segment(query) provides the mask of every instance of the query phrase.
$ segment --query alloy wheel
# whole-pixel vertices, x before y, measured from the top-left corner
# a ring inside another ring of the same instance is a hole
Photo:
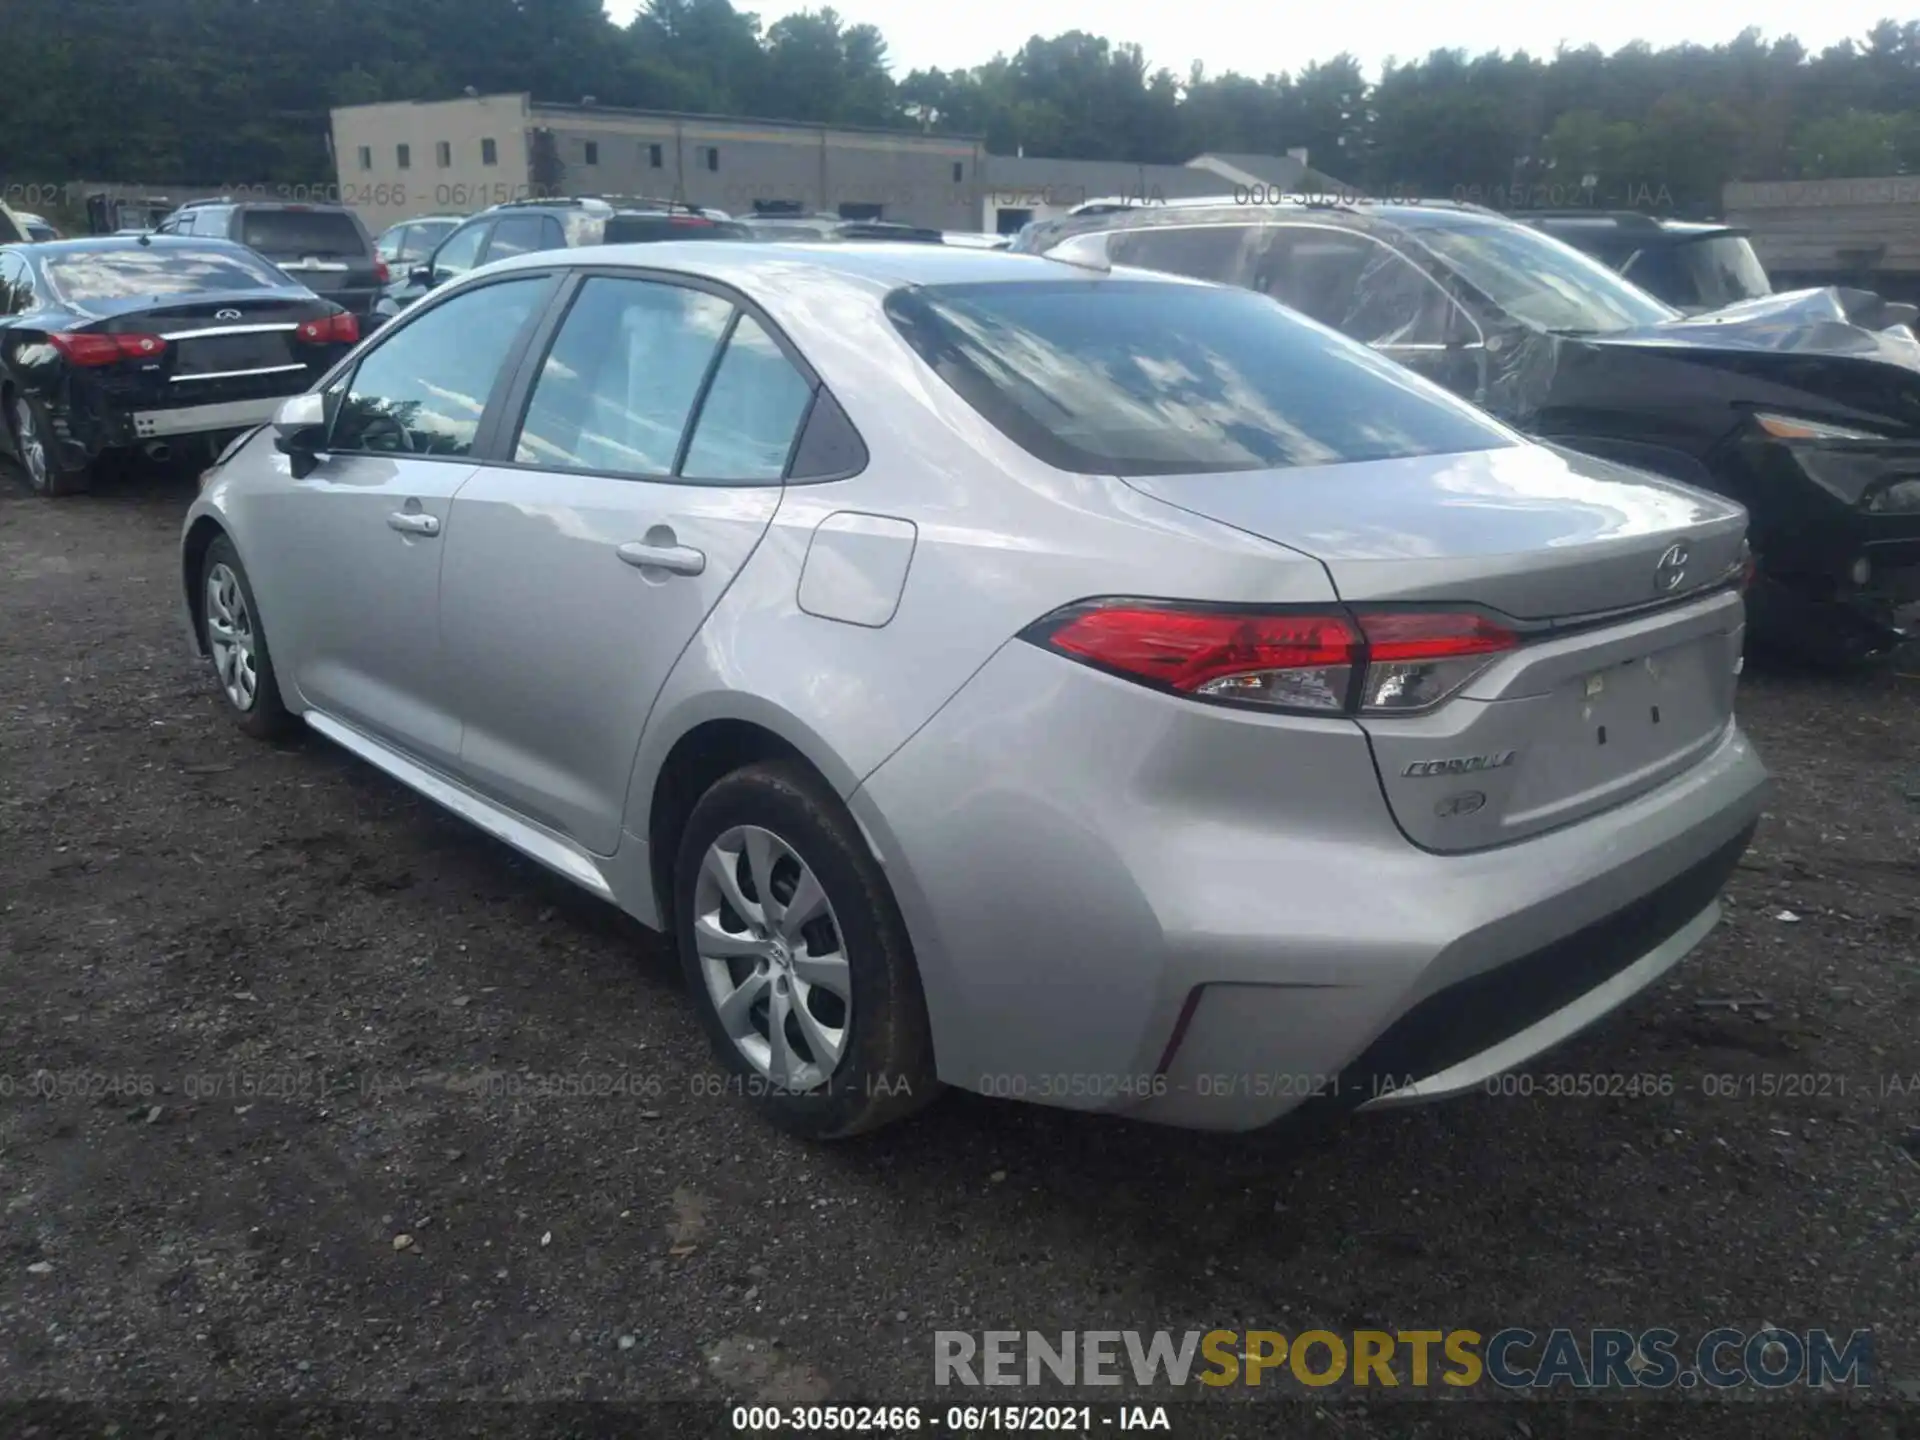
[[[841,929],[820,879],[793,847],[766,828],[737,825],[714,839],[703,860],[695,887],[693,937],[701,972],[725,1033],[752,1069],[781,1089],[796,1094],[819,1088],[831,1078],[847,1048],[852,1014],[850,972]]]
[[[258,686],[256,648],[257,642],[245,594],[235,573],[224,563],[212,566],[206,581],[206,629],[215,668],[226,696],[236,709],[246,713],[254,707]]]

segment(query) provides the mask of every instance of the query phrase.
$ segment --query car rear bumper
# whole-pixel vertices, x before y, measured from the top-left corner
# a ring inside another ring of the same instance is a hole
[[[1386,813],[1365,738],[1352,723],[1269,716],[1166,697],[1016,642],[1003,649],[943,711],[857,790],[850,801],[888,871],[921,964],[940,1078],[962,1088],[1202,1129],[1245,1130],[1267,1124],[1307,1101],[1353,1109],[1414,1085],[1413,1099],[1458,1092],[1572,1034],[1663,973],[1711,928],[1716,895],[1757,824],[1767,775],[1744,736],[1731,724],[1706,758],[1659,787],[1605,813],[1501,848],[1440,856],[1411,846]]]
[[[243,429],[269,423],[286,397],[282,395],[178,408],[133,411],[127,414],[125,423],[133,439],[138,441],[171,436]]]

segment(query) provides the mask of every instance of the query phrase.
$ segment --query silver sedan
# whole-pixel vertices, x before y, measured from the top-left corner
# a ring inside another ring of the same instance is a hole
[[[1401,368],[1256,294],[1169,277],[951,247],[702,243],[547,252],[482,268],[411,310],[209,471],[182,538],[186,619],[240,728],[263,738],[303,724],[675,940],[715,1053],[773,1120],[807,1136],[842,1137],[911,1113],[946,1086],[1193,1127],[1248,1130],[1303,1104],[1347,1110],[1475,1090],[1614,1008],[1697,945],[1759,816],[1766,775],[1732,716],[1743,634],[1744,512],[1686,486],[1533,443]]]

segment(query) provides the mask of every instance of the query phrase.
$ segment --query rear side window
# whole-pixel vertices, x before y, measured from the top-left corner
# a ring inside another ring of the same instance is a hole
[[[812,394],[812,385],[785,356],[763,327],[752,317],[742,313],[730,337],[704,401],[680,473],[684,479],[714,482],[775,482],[784,476],[795,436]]]
[[[1304,323],[1272,300],[1247,290],[1118,279],[1016,282],[902,289],[887,297],[886,310],[899,333],[948,384],[1009,438],[1046,463],[1071,472],[1144,475],[1287,468],[1492,449],[1518,443],[1511,433],[1458,400],[1366,348]]]
[[[299,258],[311,257],[350,258],[365,256],[368,247],[351,215],[340,211],[254,210],[242,213],[240,241],[270,257]]]
[[[514,455],[517,463],[652,478],[672,475],[691,412],[732,313],[732,304],[710,293],[645,280],[593,277],[580,287],[536,381]]]
[[[70,303],[195,294],[203,291],[271,289],[291,285],[289,278],[242,248],[161,243],[148,246],[132,242],[123,249],[80,250],[49,256],[42,262],[55,292]]]

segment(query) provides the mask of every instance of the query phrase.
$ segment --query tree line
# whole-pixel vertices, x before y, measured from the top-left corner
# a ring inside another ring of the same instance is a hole
[[[1602,194],[1658,194],[1679,211],[1712,210],[1724,181],[1908,174],[1920,168],[1920,22],[1881,21],[1866,36],[1811,53],[1793,38],[1765,41],[1752,29],[1718,45],[1563,49],[1550,56],[1444,51],[1386,67],[1372,84],[1350,54],[1264,77],[1149,68],[1140,47],[1078,32],[1031,40],[979,67],[890,76],[884,35],[823,8],[763,25],[727,0],[653,0],[624,28],[609,20],[599,0],[8,0],[0,10],[0,181],[132,180],[183,184],[330,179],[326,112],[335,105],[524,90],[543,100],[924,129],[983,136],[991,153],[1178,163],[1204,151],[1277,153],[1305,146],[1316,169],[1356,186],[1433,196],[1594,182]]]

